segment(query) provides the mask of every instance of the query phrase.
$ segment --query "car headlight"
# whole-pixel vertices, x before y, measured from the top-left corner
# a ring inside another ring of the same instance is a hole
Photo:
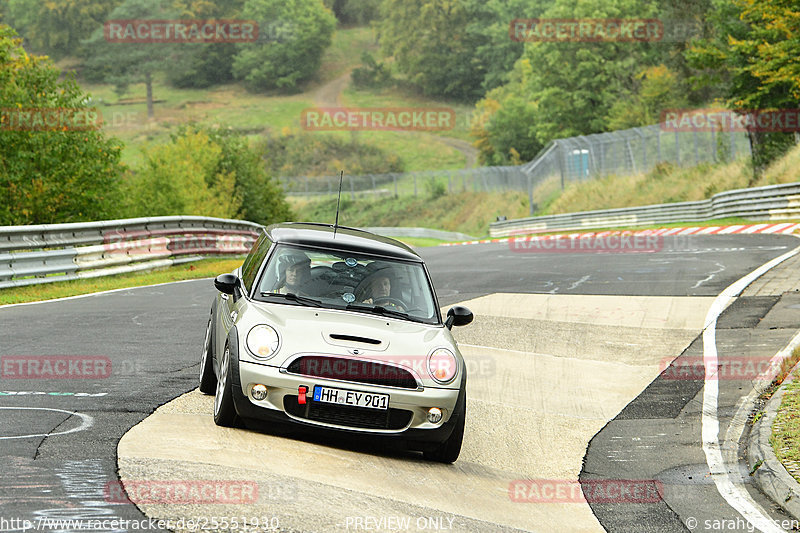
[[[445,348],[438,348],[432,352],[428,357],[428,370],[430,375],[437,383],[444,384],[451,382],[455,377],[457,373],[458,367],[457,361],[455,355],[449,350]]]
[[[271,357],[277,352],[280,342],[279,336],[275,329],[270,326],[261,324],[253,327],[249,332],[247,336],[247,349],[256,357],[266,359]]]

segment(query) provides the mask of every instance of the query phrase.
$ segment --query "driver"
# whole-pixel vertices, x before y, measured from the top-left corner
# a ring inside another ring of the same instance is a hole
[[[305,283],[310,279],[310,259],[303,252],[292,252],[281,257],[282,267],[284,271],[280,278],[284,281],[276,288],[275,292],[282,294],[292,293],[298,295],[306,295],[302,288]]]
[[[405,304],[398,299],[392,296],[392,287],[397,279],[391,269],[383,269],[372,274],[366,281],[363,288],[363,293],[360,302],[367,304],[378,305],[385,308],[392,309],[402,312],[406,312]]]
[[[374,277],[369,284],[365,293],[366,297],[362,303],[373,304],[375,300],[386,297],[390,297],[391,291],[391,280],[388,274],[383,273]]]

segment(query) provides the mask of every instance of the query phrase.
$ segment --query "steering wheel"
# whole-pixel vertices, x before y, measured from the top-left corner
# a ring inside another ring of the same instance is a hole
[[[373,299],[373,305],[385,307],[389,308],[389,309],[393,308],[401,312],[406,312],[406,304],[400,300],[395,298],[389,297],[379,297]],[[388,306],[383,304],[384,301]]]

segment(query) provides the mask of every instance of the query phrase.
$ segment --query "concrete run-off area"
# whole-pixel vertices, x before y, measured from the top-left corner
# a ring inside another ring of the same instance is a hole
[[[681,353],[701,330],[712,297],[638,297],[524,294],[494,294],[462,302],[476,314],[474,324],[454,330],[469,371],[467,425],[461,457],[453,466],[428,463],[418,455],[383,445],[290,431],[227,429],[213,425],[211,397],[192,391],[167,404],[132,429],[121,439],[118,450],[119,472],[123,483],[151,480],[203,480],[258,481],[258,501],[219,505],[191,503],[140,503],[140,508],[149,516],[177,521],[181,518],[238,517],[240,531],[243,517],[266,519],[286,531],[424,531],[549,530],[603,531],[580,491],[574,491],[589,440],[663,370],[663,360]],[[546,487],[534,497],[517,487]]]

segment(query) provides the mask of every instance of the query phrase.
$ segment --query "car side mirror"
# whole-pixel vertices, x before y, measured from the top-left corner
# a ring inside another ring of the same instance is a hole
[[[445,324],[448,329],[452,329],[453,326],[461,326],[466,325],[472,322],[474,318],[473,313],[468,308],[461,306],[454,306],[448,310]]]
[[[238,286],[238,277],[232,274],[229,273],[225,274],[221,274],[216,278],[214,283],[217,290],[225,294],[234,295]]]

